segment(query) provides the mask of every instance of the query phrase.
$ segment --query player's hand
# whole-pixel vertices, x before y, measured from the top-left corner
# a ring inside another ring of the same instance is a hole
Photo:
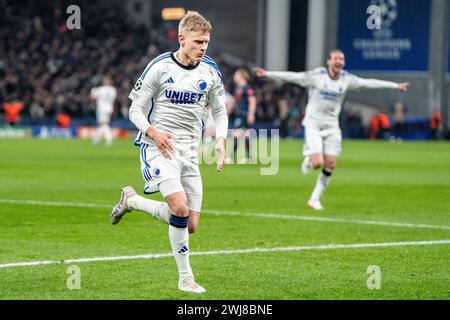
[[[154,140],[155,144],[165,158],[170,159],[174,153],[172,142],[171,143],[172,136],[170,133],[164,132],[160,132],[155,129],[151,127],[146,131],[146,135],[150,137],[150,138]]]
[[[248,114],[247,119],[248,126],[249,125],[253,125],[255,122],[255,115],[251,114]]]
[[[398,83],[397,86],[397,90],[404,92],[406,92],[408,89],[410,85],[410,83],[408,82],[404,82],[406,83]]]
[[[254,70],[254,71],[256,75],[256,76],[261,77],[265,77],[267,75],[267,71],[265,69],[261,68],[257,68],[255,69]]]
[[[225,148],[224,143],[225,145],[225,140],[223,137],[219,137],[217,141],[215,146],[215,150],[217,157],[218,163],[217,161],[217,166],[216,168],[218,172],[221,172],[225,159]]]

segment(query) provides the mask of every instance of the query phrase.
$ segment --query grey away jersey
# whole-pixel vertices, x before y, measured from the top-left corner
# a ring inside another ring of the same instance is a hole
[[[221,74],[217,65],[211,58],[205,56],[201,62],[191,67],[184,66],[177,61],[173,52],[168,52],[157,57],[150,62],[135,85],[128,97],[133,101],[129,111],[130,119],[140,131],[135,144],[139,145],[141,141],[148,144],[152,140],[144,134],[151,125],[158,130],[172,133],[174,142],[190,142],[198,144],[201,136],[202,124],[202,119],[207,106],[210,105],[215,123],[217,137],[227,137],[228,121],[225,105],[225,94]]]
[[[326,67],[321,67],[305,72],[267,72],[267,77],[277,80],[281,80],[293,83],[308,88],[308,103],[303,122],[303,126],[323,124],[335,127],[339,127],[339,122],[338,118],[347,92],[354,90],[365,89],[395,89],[397,84],[393,82],[385,81],[374,79],[364,79],[356,76],[345,71],[341,71],[339,79],[334,80],[329,77]]]

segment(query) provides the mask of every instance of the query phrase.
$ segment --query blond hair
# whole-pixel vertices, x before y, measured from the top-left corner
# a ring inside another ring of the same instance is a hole
[[[242,67],[239,68],[235,71],[241,74],[240,75],[248,82],[249,81],[250,81],[251,76],[250,75],[249,71],[246,69]]]
[[[204,18],[201,14],[196,11],[188,11],[179,24],[179,35],[185,35],[186,32],[190,32],[201,31],[205,33],[212,33],[212,27],[209,21]]]

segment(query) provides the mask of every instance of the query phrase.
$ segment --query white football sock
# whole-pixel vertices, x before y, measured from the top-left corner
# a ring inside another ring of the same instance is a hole
[[[102,132],[101,133],[101,128],[99,127],[98,126],[95,130],[93,137],[93,144],[98,144],[101,138]]]
[[[316,184],[310,199],[313,200],[318,200],[320,199],[329,183],[329,181],[331,177],[331,170],[328,169],[324,169],[319,175],[317,179]],[[324,171],[330,174],[327,174],[329,175],[324,174]]]
[[[155,201],[150,199],[145,198],[139,195],[136,195],[129,198],[127,202],[127,206],[131,209],[141,211],[146,213],[152,216],[165,223],[169,224],[169,220],[171,215],[170,208],[166,202]]]
[[[111,128],[110,129],[109,125],[104,125],[104,127],[103,131],[107,146],[111,146],[113,142],[113,136]]]
[[[179,228],[169,225],[169,237],[173,253],[175,258],[179,273],[180,277],[192,276],[192,272],[189,261],[189,234],[187,228]]]

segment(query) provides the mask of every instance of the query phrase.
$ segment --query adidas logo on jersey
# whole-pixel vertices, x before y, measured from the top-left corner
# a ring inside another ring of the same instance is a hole
[[[193,104],[198,101],[202,98],[203,94],[193,92],[189,92],[183,91],[183,92],[172,90],[165,90],[165,97],[169,99],[171,103],[176,104]]]
[[[172,77],[170,77],[165,81],[163,82],[167,83],[174,83],[174,81]]]

